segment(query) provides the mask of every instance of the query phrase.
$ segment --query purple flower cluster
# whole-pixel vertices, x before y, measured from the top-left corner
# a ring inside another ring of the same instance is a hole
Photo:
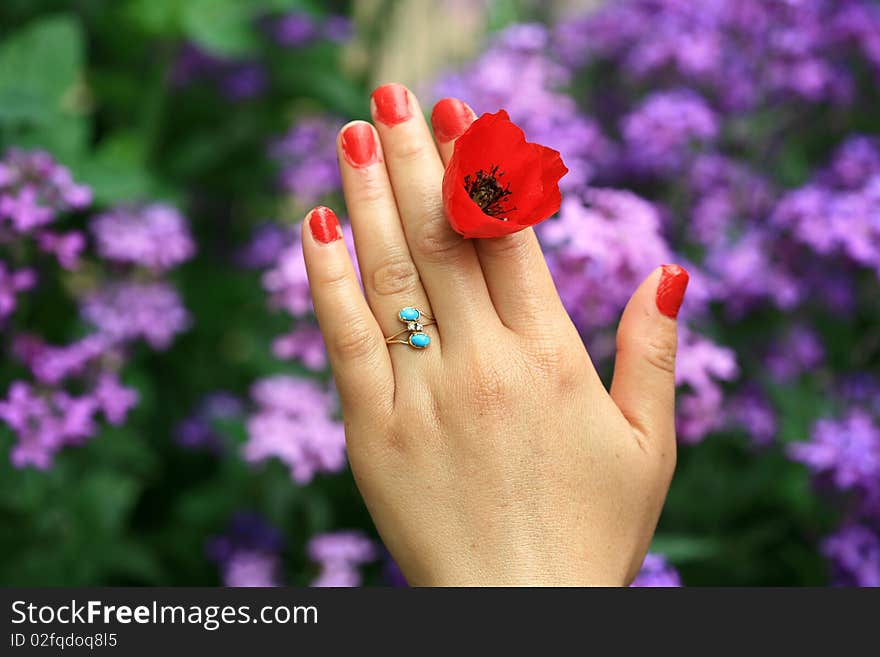
[[[630,587],[681,587],[682,583],[679,575],[675,568],[661,555],[649,553],[646,557],[638,574],[631,584]]]
[[[209,541],[206,548],[209,558],[219,566],[224,585],[231,587],[273,587],[282,585],[281,553],[284,548],[284,540],[281,533],[256,514],[242,512],[233,516],[225,532]]]
[[[80,445],[97,432],[96,413],[102,413],[105,419],[112,424],[122,424],[129,410],[137,403],[137,393],[121,385],[115,375],[104,373],[90,392],[77,397],[59,389],[42,390],[23,381],[16,381],[9,388],[6,399],[0,401],[0,418],[16,433],[17,441],[10,454],[11,463],[17,467],[32,466],[41,469],[50,468],[55,453],[64,447]]]
[[[842,586],[880,587],[880,536],[877,531],[861,525],[848,525],[841,528],[834,534],[825,539],[822,545],[822,552],[831,561],[836,582]]]
[[[840,585],[880,586],[880,408],[876,407],[880,394],[880,389],[873,384],[858,392],[867,392],[872,397],[853,404],[841,419],[823,418],[816,422],[809,441],[788,444],[788,452],[792,459],[805,464],[813,473],[819,484],[845,495],[849,500],[848,518],[838,531],[824,541],[822,549],[831,562],[835,581]]]
[[[139,207],[118,207],[92,218],[90,228],[95,240],[98,255],[110,261],[138,265],[160,272],[173,268],[191,258],[195,251],[195,245],[190,235],[187,221],[175,207],[156,203]]]
[[[802,187],[787,194],[782,198],[773,215],[773,221],[788,232],[800,243],[821,256],[844,256],[856,264],[873,269],[880,279],[880,139],[854,136],[842,144],[835,153],[828,169],[817,176],[815,180]]]
[[[687,160],[693,145],[713,141],[719,130],[719,122],[711,108],[696,92],[687,89],[673,91],[655,92],[642,101],[633,111],[622,118],[620,127],[626,149],[627,159],[635,169],[642,168],[649,170],[680,170]]]
[[[270,154],[280,167],[280,186],[303,208],[314,205],[323,198],[341,192],[341,182],[336,153],[336,136],[343,122],[318,116],[298,119],[288,132],[271,145]]]
[[[376,543],[358,531],[339,531],[331,533],[319,534],[310,539],[307,549],[310,560],[319,565],[320,571],[318,576],[312,583],[312,587],[356,587],[361,585],[362,577],[359,567],[378,559],[379,553]]]
[[[257,463],[276,457],[289,468],[292,479],[299,484],[308,484],[318,472],[339,472],[344,468],[346,461],[344,429],[342,423],[334,418],[336,411],[336,396],[312,380],[283,375],[278,375],[256,381],[250,393],[257,407],[247,420],[248,440],[242,450],[246,461]]]
[[[56,227],[68,213],[89,209],[92,190],[73,181],[72,173],[43,151],[10,150],[0,163],[0,276],[0,319],[7,321],[11,352],[27,367],[33,380],[13,380],[0,403],[0,418],[17,436],[9,458],[16,467],[50,468],[56,453],[64,447],[80,445],[100,431],[99,416],[112,425],[122,424],[138,399],[138,394],[119,381],[129,343],[141,337],[155,349],[167,348],[174,336],[188,325],[189,318],[174,288],[156,276],[191,256],[194,249],[184,218],[171,207],[154,203],[141,210],[116,207],[92,220],[97,256],[89,265],[89,276],[77,285],[62,285],[73,291],[82,316],[92,329],[65,344],[50,344],[39,335],[16,329],[15,312],[19,295],[27,293],[30,307],[44,302],[37,284],[35,252],[50,254],[61,268],[54,271],[40,265],[40,274],[64,276],[65,270],[78,268],[87,246],[85,234],[75,230],[59,231]],[[113,266],[113,271],[101,269],[102,260]]]
[[[815,423],[810,441],[793,443],[788,446],[788,451],[792,458],[807,465],[816,474],[828,477],[835,488],[842,491],[855,491],[868,500],[880,500],[880,428],[872,414],[857,408],[852,408],[842,420],[823,419]]]
[[[90,205],[92,198],[91,190],[86,186],[75,183],[69,170],[56,162],[50,154],[44,151],[29,151],[10,149],[0,161],[0,226],[11,229],[20,234],[29,234],[54,222],[58,215],[66,212],[84,209]]]
[[[84,299],[81,308],[82,316],[113,342],[126,342],[143,339],[155,350],[165,350],[177,335],[187,329],[190,323],[190,317],[173,286],[162,281],[144,283],[123,281],[110,283]]]
[[[595,59],[614,60],[628,77],[643,82],[672,77],[711,93],[724,109],[742,111],[770,101],[791,98],[808,102],[851,103],[857,82],[850,58],[860,57],[880,76],[877,35],[880,31],[880,10],[871,0],[799,0],[790,2],[777,0],[706,0],[697,4],[675,0],[626,0],[610,3],[597,12],[563,23],[555,36],[562,59],[572,65]]]
[[[57,162],[49,153],[39,150],[29,151],[14,149],[8,149],[0,163],[0,246],[18,244],[30,238],[39,250],[53,256],[64,269],[77,269],[79,257],[85,246],[85,237],[78,231],[58,232],[51,227],[61,215],[87,208],[93,197],[90,188],[75,182],[69,170]],[[36,275],[33,269],[10,270],[9,266],[0,259],[0,321],[14,310],[16,293],[31,289],[36,283]]]

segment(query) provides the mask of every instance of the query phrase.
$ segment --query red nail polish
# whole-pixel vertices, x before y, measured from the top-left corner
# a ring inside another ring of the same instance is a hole
[[[337,216],[331,209],[323,206],[318,206],[311,211],[309,218],[309,227],[315,240],[323,244],[327,244],[337,240],[342,237]]]
[[[435,137],[440,142],[447,142],[457,138],[464,133],[474,119],[473,113],[463,102],[455,98],[444,98],[436,103],[432,112],[431,121]]]
[[[662,274],[656,291],[656,304],[661,313],[673,319],[677,317],[689,280],[689,275],[687,271],[679,266],[670,264],[671,265],[662,265]]]
[[[407,90],[403,85],[391,83],[379,87],[373,91],[372,96],[376,110],[376,118],[386,125],[393,126],[408,120],[412,115],[409,105]]]
[[[348,126],[342,133],[341,143],[344,155],[349,164],[358,168],[370,165],[378,161],[378,151],[374,133],[372,128],[369,124],[362,122],[357,122]]]

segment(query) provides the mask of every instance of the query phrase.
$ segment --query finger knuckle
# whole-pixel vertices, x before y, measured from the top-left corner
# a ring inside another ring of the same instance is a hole
[[[642,345],[642,349],[645,359],[649,364],[662,371],[670,374],[674,374],[677,347],[676,341],[665,338],[647,338]]]
[[[388,181],[380,180],[374,175],[369,175],[373,172],[368,172],[361,180],[359,185],[356,185],[354,191],[354,200],[357,205],[361,205],[367,207],[385,207],[389,199],[390,193],[387,182]]]
[[[494,256],[515,261],[523,260],[527,258],[530,245],[526,230],[512,234],[480,241],[479,245],[482,250]]]
[[[359,360],[368,360],[374,356],[378,347],[377,335],[367,326],[358,322],[351,322],[342,330],[337,331],[330,341],[329,347],[340,362]]]
[[[528,350],[529,364],[537,377],[543,382],[552,381],[555,388],[565,390],[575,389],[583,380],[583,369],[581,359],[557,339],[539,339],[532,342]]]
[[[426,157],[429,153],[428,147],[435,148],[434,144],[425,139],[413,136],[394,140],[387,147],[391,155],[404,163],[409,163],[417,161]]]
[[[416,229],[415,248],[422,257],[430,262],[450,262],[458,258],[463,242],[463,238],[452,230],[446,221],[441,208],[432,207],[419,217]]]
[[[325,268],[319,279],[319,284],[332,294],[342,290],[351,283],[350,273],[346,267],[340,265]]]
[[[373,290],[380,296],[399,295],[413,292],[419,288],[419,274],[412,260],[406,255],[399,253],[388,257],[378,265],[373,274],[372,279]]]

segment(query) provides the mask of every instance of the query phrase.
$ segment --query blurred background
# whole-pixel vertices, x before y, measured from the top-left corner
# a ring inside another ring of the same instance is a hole
[[[506,108],[530,139],[559,149],[568,167],[562,210],[538,230],[561,295],[607,382],[618,314],[641,278],[662,262],[680,262],[693,273],[681,324],[678,370],[679,466],[653,546],[636,585],[880,585],[880,4],[869,0],[388,1],[246,0],[5,0],[0,7],[0,328],[0,583],[7,585],[403,585],[403,580],[378,540],[347,468],[339,410],[311,307],[298,239],[298,221],[317,202],[344,212],[335,160],[335,131],[348,120],[369,117],[369,91],[379,83],[399,80],[418,92],[424,108],[445,95],[459,96],[480,112]]]

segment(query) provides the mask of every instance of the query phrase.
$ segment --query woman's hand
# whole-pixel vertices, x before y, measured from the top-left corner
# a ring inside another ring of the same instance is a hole
[[[675,465],[674,395],[675,319],[687,281],[687,273],[675,266],[658,267],[633,294],[620,322],[615,373],[610,395],[603,387],[578,334],[562,305],[532,228],[501,238],[466,240],[449,228],[440,198],[443,172],[456,138],[475,117],[467,106],[453,98],[439,102],[433,113],[435,144],[414,94],[394,83],[375,90],[371,107],[376,126],[357,120],[342,128],[338,142],[340,169],[366,297],[362,293],[334,214],[325,208],[314,209],[303,224],[303,247],[317,316],[325,339],[342,404],[350,462],[359,487],[382,538],[411,585],[623,585],[635,576],[648,549]],[[424,329],[432,343],[422,351],[405,344],[386,344],[385,337],[403,329],[397,313],[410,305],[437,319]]]

